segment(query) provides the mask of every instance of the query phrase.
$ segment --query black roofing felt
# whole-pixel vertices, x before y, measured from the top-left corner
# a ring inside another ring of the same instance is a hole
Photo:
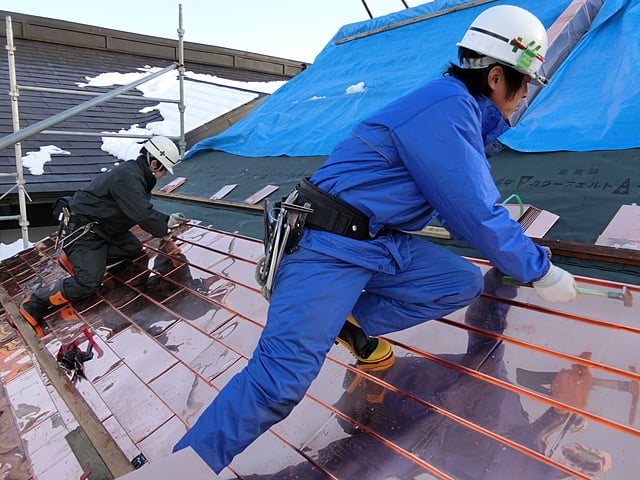
[[[159,189],[177,177],[184,177],[188,180],[174,191],[179,194],[208,198],[226,185],[233,184],[238,184],[223,200],[240,202],[267,185],[274,185],[280,188],[272,194],[273,199],[287,195],[304,175],[308,176],[321,166],[325,160],[325,156],[301,157],[274,157],[260,158],[244,157],[218,151],[203,151],[180,163],[176,168],[174,177],[167,175],[158,182]]]
[[[493,175],[504,199],[516,193],[524,202],[561,216],[544,239],[593,245],[620,206],[640,201],[640,149],[616,151],[582,152],[521,153],[507,149],[490,158]],[[238,184],[223,200],[230,203],[243,204],[245,199],[268,184],[280,187],[268,197],[276,200],[286,196],[304,176],[312,174],[324,161],[326,157],[287,157],[247,158],[216,151],[204,151],[181,163],[175,170],[175,177],[165,176],[158,184],[156,191],[176,177],[186,177],[186,182],[172,192],[178,196],[207,199],[225,185]],[[221,205],[155,197],[154,201],[160,209],[178,211],[207,225],[255,238],[263,238],[262,212]],[[633,265],[585,260],[580,258],[555,256],[554,262],[563,265],[576,274],[635,284],[639,283],[640,268]],[[465,256],[483,258],[481,254],[462,241],[431,238],[434,242],[440,243]]]
[[[593,245],[621,206],[640,202],[640,149],[609,151],[574,152],[522,153],[507,149],[490,159],[493,176],[504,199],[515,193],[526,203],[550,211],[561,217],[543,238],[547,239]],[[640,268],[627,263],[616,263],[587,261],[572,257],[560,257],[556,255],[553,262],[563,265],[575,274],[636,284],[640,284]],[[463,247],[462,254],[478,257],[477,252]]]
[[[521,153],[507,149],[490,159],[493,176],[504,199],[516,193],[523,202],[554,213],[561,217],[543,238],[589,245],[594,244],[621,205],[636,203],[640,200],[640,149],[588,152]],[[629,264],[592,261],[574,257],[554,255],[553,262],[564,266],[575,274],[635,284],[640,283],[640,268]],[[442,242],[465,256],[483,257],[461,241]]]
[[[175,168],[175,176],[165,176],[157,184],[156,191],[178,177],[186,177],[186,182],[174,191],[176,195],[201,199],[208,199],[226,185],[238,185],[221,200],[231,205],[217,204],[206,204],[190,201],[154,197],[153,202],[156,208],[167,213],[180,211],[190,218],[200,220],[204,225],[254,238],[261,239],[263,235],[263,228],[262,212],[258,209],[242,208],[246,199],[267,185],[273,185],[279,188],[267,197],[275,200],[287,196],[302,178],[311,174],[323,163],[326,157],[280,157],[258,158],[242,157],[218,151],[203,151],[184,161]],[[261,201],[254,205],[261,206]]]

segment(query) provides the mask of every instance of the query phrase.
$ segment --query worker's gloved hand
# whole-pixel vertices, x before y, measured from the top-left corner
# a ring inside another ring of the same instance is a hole
[[[187,219],[183,213],[177,212],[178,213],[173,213],[169,216],[168,223],[168,228],[173,228],[177,227],[181,225],[187,221]]]
[[[533,282],[533,286],[537,294],[545,300],[551,302],[566,302],[576,300],[578,293],[574,277],[568,272],[552,264],[549,270],[540,280]]]

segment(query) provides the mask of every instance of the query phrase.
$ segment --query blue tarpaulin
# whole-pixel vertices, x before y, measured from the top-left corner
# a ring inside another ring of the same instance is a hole
[[[640,103],[640,40],[637,29],[640,25],[640,0],[607,0],[587,33],[554,75],[548,87],[542,90],[515,127],[499,138],[514,150],[534,152],[616,150],[639,147]]]
[[[244,119],[217,136],[201,141],[188,152],[188,157],[201,150],[212,149],[249,157],[327,155],[358,121],[395,99],[428,81],[441,76],[449,62],[457,60],[457,43],[479,12],[493,5],[504,4],[517,5],[532,11],[548,29],[572,1],[554,0],[491,2],[469,8],[456,8],[470,2],[458,0],[437,0],[427,4],[375,19],[344,26],[320,53],[313,64],[274,93]],[[605,148],[628,148],[632,137],[618,123],[623,120],[628,131],[629,118],[620,114],[630,112],[629,101],[637,108],[640,98],[632,70],[637,67],[638,41],[632,26],[638,14],[637,2],[609,0],[598,24],[570,57],[563,68],[553,76],[551,83],[536,99],[504,141],[512,148],[531,151],[598,149],[598,139],[607,140]],[[355,35],[390,26],[404,21],[406,25],[348,41],[340,41]],[[414,23],[406,21],[440,11],[449,12]],[[581,112],[594,112],[587,119]],[[623,27],[626,34],[616,31]]]

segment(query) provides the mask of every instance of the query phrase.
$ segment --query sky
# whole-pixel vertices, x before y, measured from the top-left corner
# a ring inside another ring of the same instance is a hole
[[[161,0],[112,0],[104,1],[82,0],[1,0],[0,8],[6,11],[53,18],[136,33],[177,39],[179,5],[182,4],[184,40],[188,41],[264,54],[312,63],[316,56],[343,25],[368,20],[369,16],[362,0]],[[405,2],[410,8],[427,2],[421,0],[365,0],[374,18],[405,9]]]

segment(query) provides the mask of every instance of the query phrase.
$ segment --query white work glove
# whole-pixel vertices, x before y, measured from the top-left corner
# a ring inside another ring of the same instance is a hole
[[[186,222],[187,220],[183,213],[177,212],[178,213],[173,213],[169,216],[168,223],[168,228],[171,229],[179,226]]]
[[[566,302],[576,300],[578,293],[574,277],[568,272],[552,264],[549,270],[540,280],[533,282],[533,286],[537,294],[545,300],[551,302]]]

